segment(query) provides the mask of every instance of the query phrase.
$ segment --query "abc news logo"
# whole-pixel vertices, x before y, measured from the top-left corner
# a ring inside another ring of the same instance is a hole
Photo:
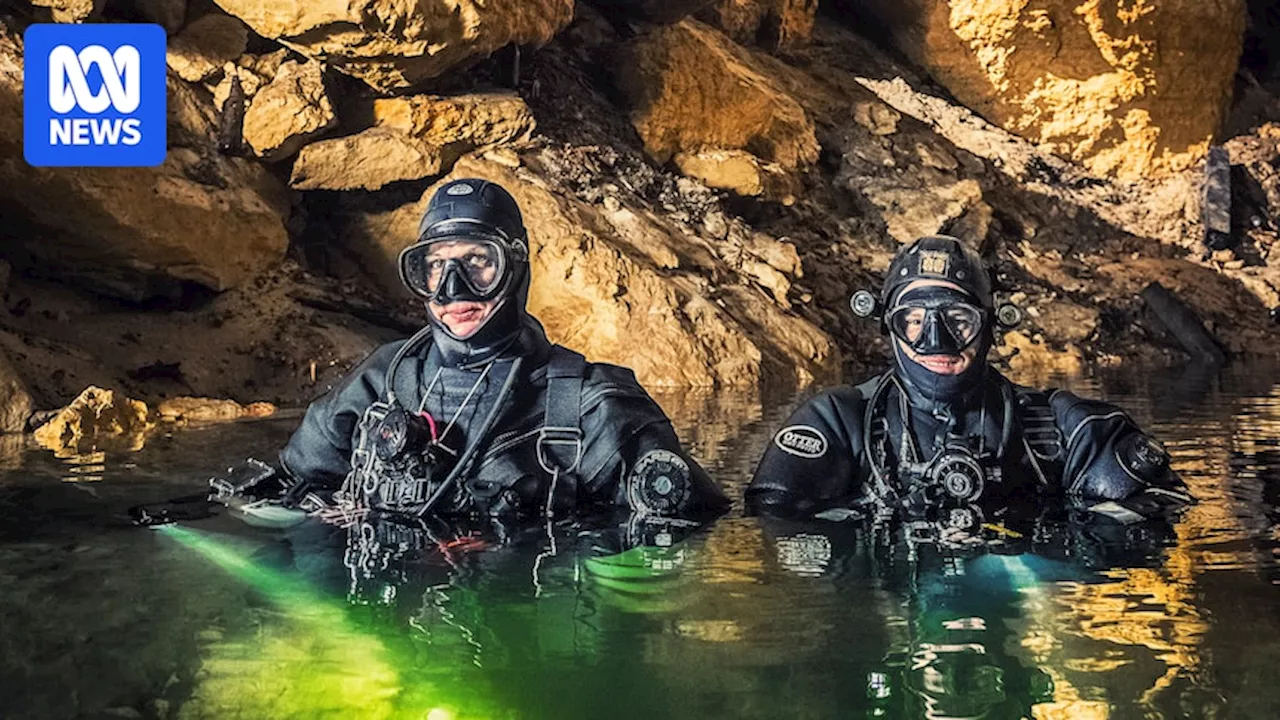
[[[33,166],[154,166],[163,162],[166,148],[165,33],[159,25],[32,25],[24,35],[24,148],[27,161]]]

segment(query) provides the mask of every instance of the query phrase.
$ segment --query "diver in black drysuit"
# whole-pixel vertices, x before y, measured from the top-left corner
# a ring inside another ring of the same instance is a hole
[[[288,475],[301,482],[294,492],[343,509],[369,509],[413,517],[464,515],[565,517],[593,507],[622,508],[642,515],[689,518],[722,510],[728,499],[681,446],[668,419],[627,368],[584,361],[582,356],[549,342],[540,324],[525,311],[530,279],[527,235],[517,203],[501,186],[483,180],[463,179],[449,182],[435,193],[420,224],[418,240],[400,255],[400,272],[405,285],[427,301],[431,324],[412,338],[380,347],[327,395],[315,402],[279,457]]]
[[[894,349],[894,368],[856,387],[843,386],[821,393],[800,406],[773,437],[745,494],[749,511],[794,519],[816,516],[839,520],[854,512],[950,512],[958,524],[981,524],[981,509],[1055,496],[1123,522],[1137,522],[1193,502],[1179,478],[1169,469],[1169,456],[1119,408],[1060,390],[1042,392],[1013,384],[987,363],[986,354],[994,342],[997,317],[989,278],[980,258],[954,237],[933,236],[920,239],[896,253],[879,298],[864,292],[854,296],[854,311],[866,317],[878,313]]]

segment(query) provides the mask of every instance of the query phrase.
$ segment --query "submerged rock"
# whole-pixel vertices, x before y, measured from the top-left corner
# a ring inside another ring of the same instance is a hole
[[[898,48],[925,67],[963,103],[1000,126],[1086,165],[1093,173],[1135,180],[1188,168],[1204,155],[1226,112],[1241,51],[1246,0],[1140,0],[1130,3],[1068,0],[1034,3],[1017,0],[970,2],[928,0],[844,0],[854,14],[868,14],[889,29]]]
[[[183,424],[228,421],[246,418],[258,418],[270,416],[276,412],[276,407],[269,403],[261,402],[242,405],[232,400],[191,397],[184,396],[168,399],[158,404],[155,410],[157,418],[166,422]]]
[[[126,444],[132,448],[141,447],[144,434],[153,427],[146,404],[126,397],[110,390],[89,386],[73,402],[36,430],[35,439],[41,446],[54,452],[81,451],[96,447],[105,442]]]
[[[24,384],[3,354],[0,354],[0,435],[7,433],[23,433],[34,408],[33,401]]]
[[[406,4],[389,0],[339,0],[319,4],[311,0],[215,0],[222,9],[244,21],[255,32],[358,78],[381,92],[407,90],[472,60],[482,58],[507,45],[543,46],[573,19],[573,0],[426,0]]]

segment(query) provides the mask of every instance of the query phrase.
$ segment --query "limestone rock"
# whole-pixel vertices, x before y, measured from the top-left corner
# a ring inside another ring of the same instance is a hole
[[[379,91],[390,92],[415,87],[469,61],[487,56],[505,45],[542,46],[573,19],[574,0],[422,0],[408,3],[389,0],[333,0],[318,3],[313,0],[215,0],[222,9],[244,21],[255,32],[362,80]]]
[[[454,97],[417,96],[374,101],[375,127],[354,135],[315,142],[303,148],[293,167],[291,186],[300,189],[376,189],[395,181],[419,179],[438,175],[448,170],[459,156],[478,148],[528,139],[535,126],[533,115],[527,105],[518,96],[498,94],[477,94]]]
[[[210,13],[192,22],[177,36],[170,40],[166,57],[167,63],[180,77],[190,82],[199,82],[213,74],[227,62],[234,60],[245,51],[247,44],[247,30],[239,20],[220,13]]]
[[[0,30],[0,214],[27,223],[28,231],[4,243],[7,257],[27,256],[36,272],[56,274],[60,280],[83,283],[97,292],[137,300],[180,293],[182,283],[193,282],[217,290],[227,289],[281,261],[289,242],[283,223],[289,212],[287,190],[255,163],[183,147],[172,147],[164,164],[154,168],[33,168],[24,161],[21,144],[22,92],[21,42],[18,37]],[[210,119],[193,93],[196,89],[177,81],[171,83],[170,106],[171,147],[180,138],[194,142],[211,136]]]
[[[258,156],[269,161],[281,160],[294,154],[307,142],[337,125],[337,118],[324,82],[322,64],[316,61],[300,63],[289,61],[282,64],[271,82],[258,91],[246,110],[243,125],[244,139]]]
[[[0,435],[7,433],[19,433],[24,431],[28,419],[31,415],[34,408],[33,401],[24,384],[6,358],[0,354]]]
[[[998,354],[1007,359],[1011,370],[1024,377],[1042,378],[1054,374],[1072,375],[1080,373],[1084,366],[1083,354],[1077,346],[1069,345],[1062,350],[1052,349],[1039,340],[1016,330],[1004,334],[1003,342],[997,349]]]
[[[270,81],[270,77],[265,78],[249,69],[232,62],[228,62],[224,64],[221,78],[216,85],[212,86],[212,101],[215,108],[221,112],[227,99],[231,95],[233,83],[238,83],[247,105],[255,94]]]
[[[463,152],[469,152],[472,148],[527,139],[536,125],[531,110],[521,98],[513,94],[471,94],[453,97],[418,96],[375,100],[374,106],[375,122],[380,126],[396,130],[425,143],[442,148],[458,145],[471,146]]]
[[[674,162],[683,174],[699,180],[709,187],[730,190],[740,195],[781,202],[785,205],[793,204],[800,189],[798,179],[775,164],[765,162],[750,153],[739,150],[704,150],[690,153],[676,153]]]
[[[54,452],[81,451],[97,447],[104,443],[122,442],[132,447],[140,447],[144,433],[153,427],[146,404],[126,397],[111,390],[90,386],[69,405],[61,410],[50,420],[35,431],[35,439],[41,446]]]
[[[754,233],[747,242],[745,247],[746,251],[780,272],[789,277],[798,278],[803,277],[802,261],[795,247],[792,243],[770,237],[761,233]]]
[[[1066,0],[1027,3],[1023,0],[954,1],[927,0],[845,0],[852,11],[869,14],[889,28],[899,49],[924,66],[963,103],[1002,127],[1086,165],[1093,173],[1135,179],[1186,169],[1203,156],[1226,111],[1241,50],[1246,0],[1136,0],[1130,3]]]
[[[179,424],[228,421],[246,418],[257,418],[270,416],[276,412],[275,406],[264,402],[252,403],[246,406],[231,400],[181,396],[162,401],[156,408],[156,415],[162,421]]]
[[[186,0],[133,0],[133,6],[136,12],[146,21],[162,25],[170,35],[179,31],[185,22],[186,10]]]
[[[32,0],[32,5],[50,8],[53,21],[59,23],[81,23],[100,12],[106,0]]]
[[[356,189],[375,190],[391,182],[424,178],[441,174],[443,162],[439,150],[418,142],[397,132],[381,128],[373,128],[353,135],[319,141],[303,147],[293,165],[290,186],[300,190],[347,190]]]
[[[529,160],[518,170],[482,159],[482,152],[460,158],[450,177],[482,177],[501,183],[518,199],[530,234],[532,275],[529,309],[544,325],[552,339],[586,354],[590,359],[630,366],[645,386],[754,386],[768,379],[786,378],[801,385],[829,375],[839,362],[831,339],[811,324],[784,311],[777,302],[747,284],[721,282],[713,299],[701,274],[697,261],[682,257],[689,242],[648,212],[619,205],[613,210],[554,193]],[[420,200],[393,211],[358,216],[345,234],[345,241],[388,286],[397,285],[395,263],[399,250],[414,236],[418,218],[433,191],[431,187]],[[710,270],[720,278],[734,277],[734,271],[721,263]],[[788,281],[778,273],[765,282]]]
[[[708,8],[698,13],[700,18],[722,29],[737,42],[744,44],[759,44],[770,50],[785,50],[809,41],[812,35],[818,0],[718,0]]]
[[[868,199],[880,209],[890,235],[900,242],[906,243],[926,235],[937,234],[971,211],[984,215],[989,223],[990,208],[983,200],[983,192],[979,183],[970,179],[935,184],[932,188],[904,187],[896,178],[890,177],[883,182],[873,181],[862,186],[861,190]],[[980,241],[982,237],[975,237],[976,231],[961,233],[970,242]],[[985,236],[985,225],[974,223],[979,226]]]
[[[813,123],[800,104],[772,79],[769,71],[748,52],[711,27],[688,18],[675,25],[660,28],[629,43],[616,65],[618,86],[630,107],[632,120],[651,156],[664,163],[680,152],[698,152],[706,149],[745,150],[788,171],[816,162],[819,150]]]
[[[214,107],[220,112],[231,90],[233,78],[238,81],[247,103],[251,101],[254,95],[274,78],[287,55],[287,51],[281,50],[276,52],[263,55],[243,54],[233,62],[228,62],[223,65],[221,77],[215,85],[206,85],[212,94]]]
[[[891,107],[881,102],[869,102],[865,101],[856,103],[854,107],[854,120],[874,135],[879,136],[891,135],[897,132],[898,123],[901,119],[901,114]]]

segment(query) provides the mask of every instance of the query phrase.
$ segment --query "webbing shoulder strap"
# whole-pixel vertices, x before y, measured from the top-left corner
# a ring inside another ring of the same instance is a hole
[[[1053,490],[1061,479],[1065,457],[1065,444],[1050,403],[1050,394],[1016,387],[1015,392],[1017,399],[1022,437],[1028,460],[1036,474],[1042,489]]]
[[[584,356],[556,344],[552,348],[547,370],[547,391],[545,421],[537,440],[537,456],[540,466],[547,472],[554,475],[572,474],[579,466],[582,456],[581,403],[586,362]]]

